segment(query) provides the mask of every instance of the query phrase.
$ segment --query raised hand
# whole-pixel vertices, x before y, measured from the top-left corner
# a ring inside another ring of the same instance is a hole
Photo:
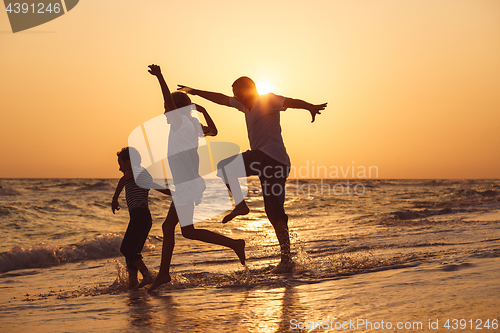
[[[317,105],[313,105],[308,109],[311,114],[312,118],[312,121],[310,122],[314,122],[315,120],[316,115],[317,115],[321,114],[320,110],[321,111],[325,109],[327,105],[327,103],[322,103],[324,104]]]
[[[150,69],[147,71],[152,75],[158,76],[162,74],[161,71],[160,66],[153,64],[148,66]]]

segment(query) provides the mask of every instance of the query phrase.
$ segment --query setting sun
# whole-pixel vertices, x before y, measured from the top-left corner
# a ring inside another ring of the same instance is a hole
[[[500,332],[500,132],[500,0],[389,0],[241,1],[219,0],[167,1],[95,0],[4,0],[0,5],[0,77],[0,234],[0,333],[66,331],[97,333],[104,331],[230,331],[276,333],[291,331],[424,332]]]
[[[500,89],[500,1],[396,1],[327,1],[264,2],[259,0],[249,7],[239,1],[196,1],[187,18],[184,4],[180,2],[155,2],[155,7],[126,5],[116,1],[82,1],[67,14],[26,31],[12,33],[7,10],[0,17],[0,44],[5,52],[0,52],[0,112],[0,141],[5,142],[0,167],[0,177],[112,178],[121,176],[116,167],[116,150],[126,145],[131,130],[163,112],[163,99],[158,83],[147,71],[150,64],[160,65],[170,89],[175,91],[178,84],[232,96],[231,82],[243,75],[252,78],[260,95],[271,93],[317,104],[328,102],[328,108],[312,123],[307,111],[281,113],[282,134],[287,153],[298,174],[301,167],[328,168],[349,169],[350,177],[353,166],[377,167],[381,178],[500,178],[500,154],[494,154],[500,144],[498,131],[500,100],[495,92]],[[206,106],[218,129],[217,140],[235,143],[244,150],[250,148],[244,120],[240,114],[206,102],[198,96],[192,96],[192,102]],[[238,13],[243,11],[246,17],[259,17],[256,25],[242,24]],[[169,34],[182,26],[184,34]],[[166,12],[179,14],[165,21]],[[295,132],[300,125],[301,136]]]
[[[267,93],[271,92],[272,88],[270,84],[267,82],[260,82],[256,83],[256,84],[259,95],[267,94]]]

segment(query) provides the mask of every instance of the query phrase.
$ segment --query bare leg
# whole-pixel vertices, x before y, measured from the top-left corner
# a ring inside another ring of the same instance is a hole
[[[235,252],[239,259],[242,265],[245,265],[245,241],[242,239],[235,240],[217,233],[208,230],[202,229],[195,229],[192,225],[181,228],[184,237],[189,239],[202,241],[206,243],[214,244],[224,246],[230,248]]]
[[[138,275],[136,270],[127,269],[128,273],[129,281],[129,288],[135,288],[138,284]]]
[[[283,220],[278,220],[273,226],[280,245],[281,259],[280,263],[270,272],[278,274],[283,273],[289,273],[293,271],[294,264],[291,257],[290,248],[290,244],[289,233],[287,223]]]
[[[231,193],[232,193],[235,205],[238,205],[239,203],[244,201],[243,193],[242,192],[238,178],[233,176],[226,176],[228,182],[226,185]]]
[[[287,223],[283,220],[278,220],[273,226],[280,245],[281,259],[281,263],[287,263],[291,262],[290,245],[289,233]]]
[[[222,223],[227,223],[233,219],[237,216],[243,215],[247,215],[250,211],[244,200],[240,185],[237,177],[228,177],[229,184],[225,184],[233,197],[235,204],[235,208],[227,215],[223,218]]]
[[[208,230],[202,229],[195,229],[193,224],[190,224],[181,228],[183,236],[189,239],[202,241],[208,243],[224,246],[233,249],[237,255],[242,265],[246,264],[245,263],[245,241],[241,239],[239,240],[235,240],[217,233]],[[194,209],[194,204],[184,205],[177,208],[181,215],[182,216],[192,216]]]
[[[162,256],[159,272],[149,291],[153,291],[160,286],[171,281],[169,270],[175,242],[175,227],[179,221],[176,209],[172,204],[163,225],[163,231],[164,237],[163,241]],[[245,240],[235,240],[207,230],[201,229],[195,229],[192,224],[181,228],[183,236],[189,239],[199,240],[209,243],[225,246],[234,250],[243,265],[245,264]],[[194,209],[194,205],[179,206],[182,216],[188,216],[193,214]]]
[[[142,259],[140,259],[134,262],[133,261],[133,265],[138,268],[138,269],[141,273],[143,277],[143,280],[136,287],[136,288],[140,288],[146,285],[153,283],[153,277],[144,263]]]
[[[150,291],[154,290],[163,284],[170,282],[171,278],[169,272],[171,261],[175,243],[175,228],[178,222],[177,214],[175,208],[172,203],[171,205],[164,223],[162,227],[163,231],[163,236],[162,255],[159,272],[149,290]]]

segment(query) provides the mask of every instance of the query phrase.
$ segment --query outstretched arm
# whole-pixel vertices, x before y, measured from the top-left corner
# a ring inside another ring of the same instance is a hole
[[[232,106],[229,102],[229,96],[219,93],[195,89],[182,85],[178,85],[178,90],[183,91],[187,93],[192,95],[199,96],[212,102],[217,104],[231,107]]]
[[[207,122],[207,126],[203,126],[203,131],[205,136],[216,136],[218,133],[218,131],[215,124],[205,108],[197,104],[195,104],[198,111],[203,114],[206,121]]]
[[[147,67],[151,68],[148,71],[150,74],[156,76],[159,82],[161,87],[164,100],[165,112],[172,111],[170,110],[174,110],[177,108],[173,100],[169,89],[165,81],[161,72],[160,66],[152,64]]]
[[[286,98],[283,104],[284,109],[285,108],[290,108],[303,109],[307,110],[311,113],[312,119],[311,123],[315,121],[316,114],[317,115],[321,114],[320,110],[321,111],[325,109],[328,103],[324,103],[319,105],[314,105],[312,104],[299,99]]]

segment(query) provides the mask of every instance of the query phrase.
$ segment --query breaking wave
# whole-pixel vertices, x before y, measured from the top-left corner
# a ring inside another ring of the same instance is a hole
[[[24,248],[17,246],[6,252],[0,254],[0,273],[4,273],[12,270],[34,268],[41,268],[61,265],[67,263],[75,262],[80,260],[101,259],[121,256],[120,247],[123,235],[115,234],[107,234],[94,237],[73,245],[57,246],[53,245],[39,244],[28,248]],[[150,251],[155,247],[147,241],[144,247],[143,251]]]

